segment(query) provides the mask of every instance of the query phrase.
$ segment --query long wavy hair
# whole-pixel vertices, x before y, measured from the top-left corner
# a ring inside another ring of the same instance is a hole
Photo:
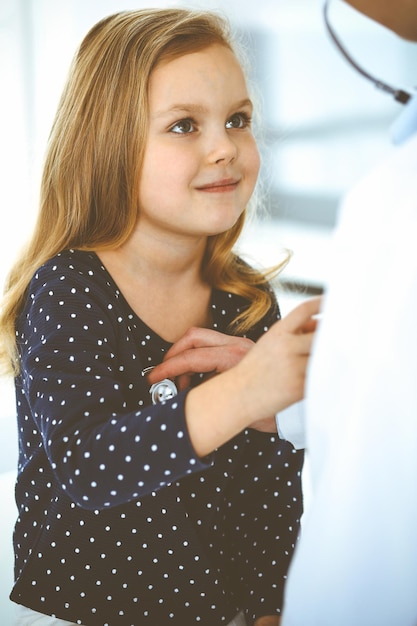
[[[39,213],[32,237],[11,270],[6,284],[0,319],[0,361],[3,372],[16,373],[19,369],[15,332],[16,319],[24,305],[30,280],[38,267],[62,250],[71,248],[94,251],[118,247],[125,242],[132,232],[138,217],[139,184],[148,126],[148,86],[150,75],[158,63],[203,49],[213,44],[222,44],[237,54],[228,21],[214,13],[179,9],[146,10],[121,12],[101,20],[87,34],[75,55],[50,134],[41,184]],[[235,321],[233,332],[245,332],[266,313],[272,302],[271,292],[265,286],[272,274],[259,271],[241,263],[232,249],[244,225],[246,210],[228,232],[209,238],[204,261],[204,277],[211,286],[245,296],[251,304]]]

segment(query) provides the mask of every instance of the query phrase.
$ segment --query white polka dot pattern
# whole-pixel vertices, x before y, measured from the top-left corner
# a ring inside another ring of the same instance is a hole
[[[15,534],[16,580],[11,599],[38,611],[86,626],[134,626],[162,624],[227,624],[240,609],[247,613],[248,624],[258,615],[281,612],[282,589],[298,532],[302,508],[300,478],[303,455],[279,438],[248,429],[205,459],[198,459],[189,440],[184,417],[185,391],[163,404],[151,405],[148,385],[140,371],[161,361],[169,346],[136,316],[95,254],[68,250],[42,266],[31,281],[26,305],[16,326],[23,372],[16,382],[19,435],[19,470],[16,491],[19,513]],[[213,290],[213,327],[224,332],[245,301],[236,296]],[[256,340],[278,316],[277,308],[248,335]]]

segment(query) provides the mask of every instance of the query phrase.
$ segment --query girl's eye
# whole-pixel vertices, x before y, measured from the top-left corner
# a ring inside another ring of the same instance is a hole
[[[251,121],[250,117],[244,112],[240,112],[233,115],[227,120],[226,125],[226,129],[242,129],[247,127],[250,125]]]
[[[173,125],[170,129],[170,133],[171,132],[179,134],[186,134],[191,133],[195,131],[195,126],[193,120],[189,118],[185,118],[187,119],[180,120]]]

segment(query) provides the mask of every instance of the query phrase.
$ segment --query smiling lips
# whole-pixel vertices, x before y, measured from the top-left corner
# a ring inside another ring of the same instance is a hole
[[[212,193],[223,193],[227,192],[234,191],[239,183],[239,180],[234,179],[230,178],[227,178],[210,183],[197,187],[197,190]]]

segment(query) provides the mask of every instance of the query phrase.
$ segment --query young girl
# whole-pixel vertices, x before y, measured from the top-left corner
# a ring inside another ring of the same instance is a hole
[[[245,212],[258,175],[259,157],[251,129],[252,101],[225,22],[209,13],[171,9],[124,12],[103,20],[89,31],[75,58],[52,131],[42,182],[39,218],[32,239],[9,276],[1,318],[2,359],[15,373],[19,440],[19,463],[16,493],[19,515],[15,529],[15,584],[10,596],[18,606],[18,624],[96,626],[278,624],[284,583],[297,535],[302,507],[300,476],[303,456],[275,434],[271,414],[300,399],[312,333],[308,320],[314,311],[307,306],[279,323],[277,349],[270,359],[259,356],[253,344],[279,317],[279,310],[266,276],[245,264],[231,251],[244,224]],[[190,364],[178,380],[154,381],[152,369],[162,362],[169,349],[178,355],[184,342],[205,350],[200,369]],[[263,378],[272,367],[275,362],[273,389],[263,389]]]

